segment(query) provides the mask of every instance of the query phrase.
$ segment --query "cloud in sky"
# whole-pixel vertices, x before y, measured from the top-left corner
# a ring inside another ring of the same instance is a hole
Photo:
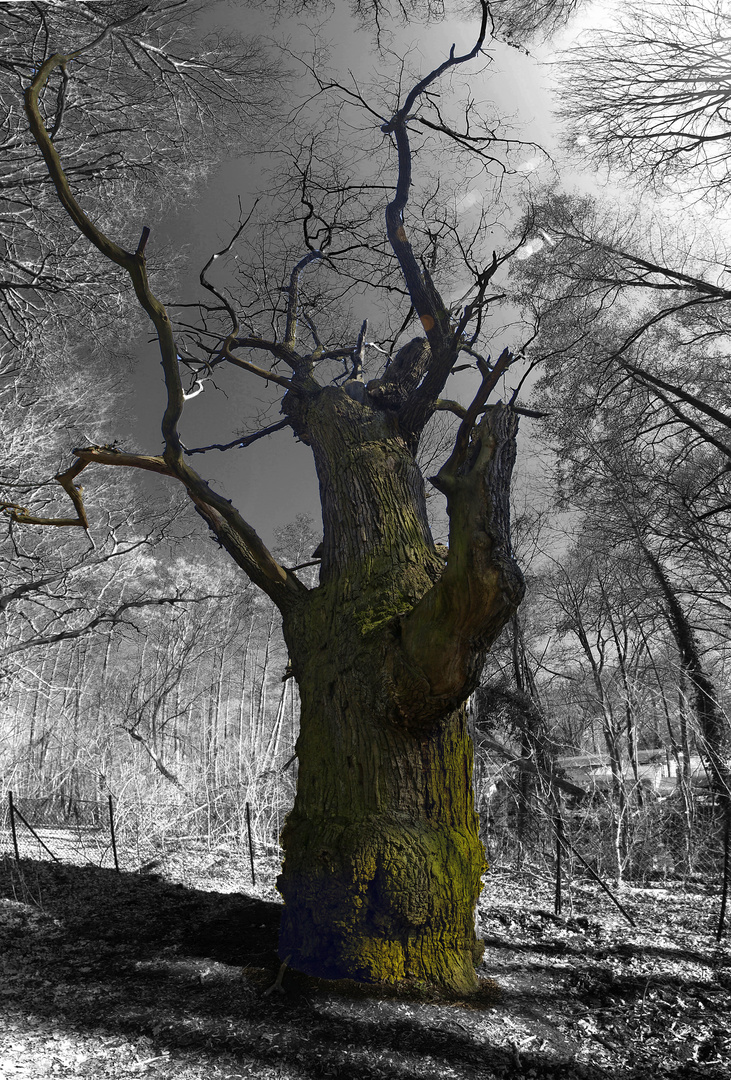
[[[515,257],[520,261],[524,261],[542,250],[547,243],[552,247],[556,247],[556,242],[544,229],[538,229],[540,235],[531,238],[515,252]]]
[[[544,240],[540,237],[536,237],[531,239],[519,248],[515,253],[515,258],[521,261],[525,261],[533,255],[542,250],[545,245]]]
[[[482,202],[482,194],[477,188],[473,188],[464,195],[456,200],[456,207],[457,213],[463,213],[470,209],[477,204]]]
[[[539,167],[542,160],[539,155],[534,155],[516,167],[516,171],[527,174],[536,171]]]

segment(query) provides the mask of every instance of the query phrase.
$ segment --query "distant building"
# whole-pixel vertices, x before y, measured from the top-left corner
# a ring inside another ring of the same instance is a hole
[[[559,771],[574,783],[589,790],[608,790],[612,784],[611,760],[608,753],[595,753],[583,755],[560,757],[556,763]],[[671,794],[676,788],[678,771],[677,763],[668,747],[646,750],[641,750],[637,752],[639,782],[645,787],[661,795]],[[700,755],[690,755],[690,777],[692,785],[698,787],[708,786],[708,780]],[[634,772],[629,760],[623,758],[622,771],[626,784],[634,783]]]

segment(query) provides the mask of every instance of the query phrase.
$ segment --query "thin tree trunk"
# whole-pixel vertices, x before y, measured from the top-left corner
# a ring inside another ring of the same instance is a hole
[[[731,811],[731,771],[728,764],[731,759],[731,736],[728,725],[718,705],[716,688],[705,670],[696,638],[687,616],[660,562],[646,546],[643,551],[657,581],[666,603],[668,623],[679,650],[682,670],[694,689],[695,707],[701,736],[700,748],[708,769],[713,789],[726,813]]]
[[[628,811],[624,778],[622,773],[621,742],[620,730],[615,720],[610,700],[607,695],[602,677],[602,670],[593,652],[578,606],[574,613],[576,624],[576,633],[589,664],[601,714],[602,733],[609,758],[612,777],[613,801],[611,805],[613,821],[613,843],[618,882],[622,880],[628,852]]]
[[[246,692],[247,682],[247,668],[255,618],[255,609],[250,614],[247,634],[240,666],[241,674],[241,689],[237,721],[238,734],[237,745],[237,776],[240,784],[242,782],[246,740],[245,735],[247,729],[245,721]],[[253,693],[250,688],[249,693]]]

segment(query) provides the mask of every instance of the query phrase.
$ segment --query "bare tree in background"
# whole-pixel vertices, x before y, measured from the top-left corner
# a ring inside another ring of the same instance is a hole
[[[155,524],[149,522],[151,496],[136,496],[134,510],[118,509],[130,501],[122,478],[96,487],[89,507],[96,520],[94,540],[66,527],[55,537],[19,525],[52,519],[57,526],[76,525],[76,515],[54,515],[51,476],[67,453],[69,440],[112,444],[122,434],[119,403],[131,365],[128,352],[137,316],[135,300],[121,275],[109,276],[105,257],[81,236],[62,208],[29,128],[22,103],[22,89],[62,41],[91,37],[97,45],[50,79],[41,94],[51,143],[63,154],[74,188],[96,220],[122,230],[132,210],[160,215],[198,188],[232,139],[247,131],[254,143],[253,121],[269,115],[275,83],[260,43],[195,29],[202,5],[158,0],[148,4],[128,1],[114,4],[54,2],[1,5],[0,91],[4,120],[0,143],[0,425],[0,575],[0,665],[8,679],[23,665],[33,671],[32,652],[134,619],[134,612],[160,595],[150,581],[135,581],[136,555],[174,532],[175,508],[159,503]],[[192,599],[192,592],[175,584],[167,599]],[[169,272],[170,260],[162,250],[158,258]]]
[[[606,401],[615,391],[634,413],[632,394],[640,404],[650,394],[657,410],[671,426],[692,431],[726,456],[731,455],[728,339],[731,292],[724,283],[725,244],[704,229],[702,220],[686,229],[640,212],[632,215],[598,203],[594,198],[549,191],[533,202],[528,215],[541,246],[525,245],[514,275],[515,293],[536,333],[530,351],[535,366],[543,365],[549,379],[565,371],[577,395],[583,393],[577,371],[588,373],[585,396],[597,393]]]
[[[615,26],[589,32],[562,60],[562,113],[569,129],[568,143],[596,164],[614,166],[661,191],[698,191],[705,199],[711,194],[723,201],[727,199],[731,142],[731,88],[728,81],[728,9],[724,0],[649,0],[619,15]]]
[[[67,39],[98,39],[93,51],[77,56],[65,71],[56,70],[42,94],[50,139],[64,159],[67,175],[95,221],[116,232],[123,228],[131,207],[146,216],[181,199],[197,188],[226,148],[244,132],[255,142],[254,122],[268,116],[275,83],[260,43],[210,31],[202,37],[194,25],[203,8],[193,0],[154,0],[149,4],[128,0],[114,5],[56,1],[36,4],[4,4],[0,10],[3,62],[0,66],[0,98],[5,116],[0,144],[0,165],[3,279],[0,283],[0,377],[8,377],[22,360],[25,374],[49,343],[53,352],[91,319],[103,326],[133,308],[116,285],[98,289],[104,260],[92,246],[81,240],[62,211],[37,152],[21,104],[22,91],[42,63]]]
[[[624,316],[622,305],[610,306],[593,325],[585,310],[596,312],[597,292],[583,287],[574,297],[561,297],[541,310],[537,350],[545,366],[535,392],[546,412],[542,434],[555,453],[554,471],[562,508],[581,513],[588,546],[598,553],[605,546],[614,579],[637,582],[637,608],[667,627],[675,644],[675,696],[682,700],[680,727],[686,725],[686,714],[694,715],[694,746],[701,756],[723,817],[728,817],[731,791],[731,727],[724,701],[727,696],[723,666],[716,658],[725,654],[728,636],[728,539],[730,512],[728,421],[719,407],[728,401],[727,371],[722,312],[714,319],[705,312],[692,319],[665,320],[633,348],[626,363],[652,369],[683,396],[627,376],[623,363],[608,364],[605,349],[610,348]],[[624,679],[626,663],[616,635],[609,639],[612,669]],[[653,647],[640,620],[632,634],[655,664]],[[612,625],[615,605],[603,596],[593,607]],[[668,734],[686,757],[687,737],[677,738],[667,709]],[[581,277],[581,264],[577,258],[569,272]],[[579,575],[571,571],[571,589]]]
[[[586,31],[579,43],[560,58],[560,110],[567,128],[566,141],[582,163],[607,166],[634,186],[666,196],[684,196],[682,211],[672,215],[672,200],[657,213],[598,205],[594,200],[555,191],[537,197],[529,215],[540,230],[542,249],[535,261],[526,250],[525,277],[539,287],[525,290],[526,304],[540,320],[538,352],[556,357],[564,350],[553,334],[560,321],[569,330],[564,355],[589,352],[603,373],[605,388],[624,381],[653,395],[660,409],[671,412],[677,421],[728,455],[731,408],[727,392],[728,278],[729,253],[725,227],[716,215],[727,199],[729,152],[729,95],[727,83],[727,10],[719,0],[674,0],[669,4],[652,1],[628,13],[618,11],[608,29]]]

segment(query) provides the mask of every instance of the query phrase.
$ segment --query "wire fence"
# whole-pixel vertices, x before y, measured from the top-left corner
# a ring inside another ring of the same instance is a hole
[[[213,883],[224,891],[253,888],[276,895],[276,881],[282,865],[278,837],[288,808],[286,801],[272,798],[269,789],[260,789],[261,801],[246,801],[248,793],[201,788],[194,799],[177,791],[147,791],[139,798],[131,788],[118,800],[110,792],[97,799],[72,797],[62,793],[28,796],[0,795],[0,856],[97,866],[121,872],[158,872],[186,884]],[[518,817],[521,792],[509,784],[481,784],[478,776],[477,793],[489,863],[493,866],[522,865],[524,858],[556,878],[556,913],[561,912],[562,890],[576,876],[589,876],[623,910],[609,883],[616,876],[611,807],[606,793],[579,807],[545,808],[532,805],[530,834],[521,839]],[[628,831],[627,878],[637,884],[658,873],[660,856],[670,876],[689,877],[677,863],[684,858],[683,825],[672,806],[651,799],[632,817]],[[722,897],[717,936],[722,937],[731,882],[731,815],[727,812],[722,836],[714,825],[714,807],[696,799],[694,830],[686,837],[693,850],[693,871],[703,865],[705,880],[720,882]]]
[[[56,795],[27,797],[14,795],[10,790],[0,807],[0,851],[14,856],[17,861],[23,858],[44,858],[59,862],[82,860],[100,865],[110,865],[119,870],[114,819],[114,806],[111,794],[105,801],[85,799],[70,800]]]
[[[187,853],[188,862],[200,861],[201,840],[209,852],[221,848],[222,837],[202,836],[180,828],[152,836],[146,835],[144,820],[142,835],[139,822],[130,820],[128,809],[124,811],[121,843],[118,834],[116,801],[110,793],[105,799],[68,798],[54,794],[45,796],[17,796],[8,790],[7,798],[0,803],[0,854],[13,858],[91,864],[121,870],[146,872],[161,866],[170,852]],[[252,827],[252,808],[246,801],[242,818],[242,835],[237,838],[247,850],[251,885],[257,885],[257,865],[265,858],[271,862],[271,844],[256,843]]]

